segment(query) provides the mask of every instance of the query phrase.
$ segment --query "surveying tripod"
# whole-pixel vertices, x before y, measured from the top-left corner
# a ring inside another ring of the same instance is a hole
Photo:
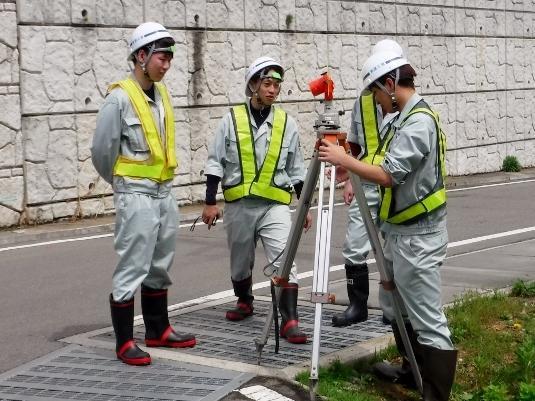
[[[319,160],[319,147],[323,138],[347,149],[346,134],[340,131],[339,117],[340,113],[332,110],[332,104],[334,85],[328,74],[324,73],[321,78],[325,84],[322,88],[314,90],[313,85],[317,80],[310,83],[310,89],[314,95],[325,93],[324,111],[316,121],[314,127],[317,139],[296,211],[296,217],[293,222],[285,248],[282,254],[278,275],[272,279],[275,285],[273,301],[278,306],[282,289],[278,283],[287,281],[290,273],[306,219],[318,180],[319,184],[316,241],[311,299],[315,306],[314,326],[309,387],[311,400],[314,400],[318,382],[319,355],[321,338],[322,309],[323,303],[329,303],[331,299],[328,290],[330,247],[336,176],[335,168],[331,168],[328,202],[325,206],[323,201],[324,193],[325,163]],[[350,174],[350,178],[358,205],[368,234],[383,288],[393,297],[393,306],[395,317],[418,389],[423,394],[422,381],[418,367],[405,325],[402,312],[403,301],[393,282],[386,271],[383,249],[363,191],[360,179],[356,174]],[[260,365],[262,351],[267,342],[274,318],[274,308],[268,308],[267,318],[260,338],[254,339],[258,356],[258,362]]]

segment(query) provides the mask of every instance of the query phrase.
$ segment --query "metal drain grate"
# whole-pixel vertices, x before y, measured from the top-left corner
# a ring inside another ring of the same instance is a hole
[[[261,334],[267,312],[267,308],[272,306],[270,302],[256,300],[255,305],[255,315],[241,322],[231,322],[225,319],[225,311],[232,307],[235,303],[228,303],[178,315],[170,318],[171,323],[176,330],[188,332],[195,334],[197,338],[197,345],[190,349],[181,349],[180,352],[256,365],[257,361],[257,355],[254,340]],[[390,331],[390,326],[386,326],[382,323],[380,315],[371,315],[367,321],[344,328],[335,328],[331,326],[332,315],[338,312],[324,306],[322,318],[322,340],[320,354],[325,355],[383,335]],[[311,350],[311,342],[301,345],[289,344],[282,338],[279,354],[274,353],[275,343],[273,330],[262,354],[262,366],[282,369],[290,365],[305,363],[310,360]],[[312,339],[314,318],[314,306],[299,306],[300,328]],[[135,337],[141,341],[144,337],[144,326],[136,326]],[[114,341],[113,331],[99,336],[93,337],[110,341]]]
[[[79,346],[70,346],[38,360],[0,376],[0,401],[40,400],[136,401],[177,401],[218,400],[254,376],[253,375],[227,370],[171,361],[156,360],[148,367],[135,367],[126,365],[117,360],[112,352],[101,351]]]

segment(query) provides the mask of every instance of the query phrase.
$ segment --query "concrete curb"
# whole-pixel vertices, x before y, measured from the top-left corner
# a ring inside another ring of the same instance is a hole
[[[494,173],[478,174],[467,176],[446,177],[446,188],[449,189],[460,188],[473,186],[495,184],[519,181],[535,179],[535,168],[530,168],[517,173],[499,172]]]
[[[113,233],[115,228],[114,215],[110,215],[97,218],[80,220],[72,223],[51,223],[38,226],[20,227],[5,231],[0,231],[0,247],[14,246],[25,243],[52,241],[70,238],[87,236],[102,235]],[[193,222],[199,215],[198,213],[180,213],[180,224],[185,224]],[[105,223],[103,221],[111,221]]]

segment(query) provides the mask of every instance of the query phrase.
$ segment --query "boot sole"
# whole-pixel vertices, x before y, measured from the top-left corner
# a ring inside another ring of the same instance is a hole
[[[123,363],[134,366],[146,366],[151,364],[151,358],[149,357],[132,359],[124,357],[117,355],[117,358],[123,362]]]
[[[412,372],[402,372],[399,370],[400,368],[394,365],[380,365],[383,363],[380,362],[372,367],[373,373],[376,377],[383,381],[387,382],[401,385],[409,389],[417,389]]]
[[[196,344],[196,339],[180,342],[173,342],[157,340],[145,340],[145,345],[148,347],[157,347],[178,348],[183,348],[194,347]]]
[[[232,312],[232,313],[227,312],[226,315],[226,319],[230,321],[241,321],[253,315],[253,313],[247,314],[240,314],[236,312]]]
[[[364,317],[366,318],[349,321],[339,322],[332,321],[332,326],[335,327],[344,327],[351,326],[351,325],[367,321],[368,319],[368,317]]]
[[[298,336],[294,337],[289,337],[291,338],[286,337],[286,339],[289,343],[296,344],[303,344],[307,343],[307,336]]]

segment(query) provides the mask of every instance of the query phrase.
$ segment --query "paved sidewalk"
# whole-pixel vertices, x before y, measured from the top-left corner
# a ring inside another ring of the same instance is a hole
[[[262,360],[259,366],[254,341],[261,332],[271,300],[260,294],[255,305],[255,315],[244,322],[230,323],[224,319],[224,310],[234,303],[234,297],[180,307],[170,313],[171,322],[179,330],[196,332],[198,345],[191,349],[150,349],[155,363],[149,367],[132,367],[117,361],[114,354],[114,339],[111,327],[64,338],[65,347],[48,355],[0,375],[0,400],[38,400],[149,401],[172,400],[195,401],[237,400],[286,401],[282,396],[295,400],[304,401],[309,399],[308,391],[295,384],[292,380],[297,372],[309,370],[311,343],[303,345],[290,345],[281,338],[279,355],[274,355],[274,337],[272,333],[262,355]],[[515,277],[535,281],[535,270],[532,265],[533,243],[524,241],[496,249],[491,247],[475,253],[468,249],[457,249],[449,255],[442,269],[444,303],[448,303],[467,290],[483,291],[487,289],[508,286]],[[368,321],[345,328],[332,328],[330,322],[333,314],[346,308],[342,305],[346,300],[345,280],[331,281],[330,291],[335,293],[338,305],[325,305],[322,326],[321,364],[325,365],[334,360],[350,360],[369,355],[388,344],[392,339],[389,327],[382,324],[377,295],[379,286],[377,273],[372,273],[370,279],[370,317]],[[15,246],[20,244],[86,235],[97,235],[113,231],[113,216],[97,219],[22,228],[0,232],[0,247]],[[449,178],[449,187],[462,187],[535,178],[535,168],[514,174],[501,173],[464,177]],[[310,280],[303,280],[300,293],[300,318],[303,330],[311,337],[313,329],[314,306],[310,301]],[[183,222],[190,221],[200,213],[201,205],[182,207]],[[143,321],[136,321],[135,336],[141,341],[144,334]],[[506,271],[500,267],[506,264]]]

